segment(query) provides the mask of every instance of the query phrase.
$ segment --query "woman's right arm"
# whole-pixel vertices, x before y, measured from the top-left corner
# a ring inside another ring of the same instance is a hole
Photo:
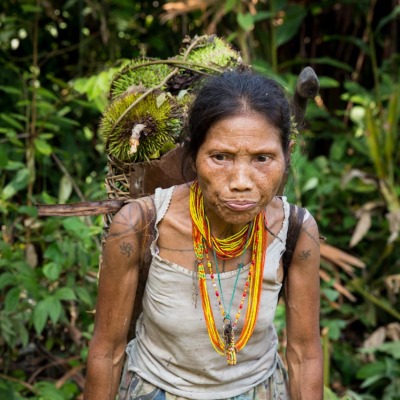
[[[148,198],[125,205],[115,216],[109,230],[100,267],[98,293],[96,309],[94,333],[89,348],[86,379],[84,391],[84,400],[114,400],[116,395],[120,381],[121,372],[124,360],[126,344],[139,277],[140,247],[142,233],[148,223],[148,217],[152,203]]]

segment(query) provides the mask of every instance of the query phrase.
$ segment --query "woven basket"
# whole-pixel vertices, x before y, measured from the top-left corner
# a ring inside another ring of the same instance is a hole
[[[108,165],[108,173],[105,180],[107,194],[110,199],[134,199],[153,194],[156,188],[166,188],[188,182],[196,178],[196,174],[190,163],[185,163],[185,170],[181,169],[184,159],[184,150],[182,145],[178,144],[179,145],[165,154],[159,159],[145,162],[135,163],[123,163],[109,156]],[[114,214],[105,214],[105,228],[107,231]]]

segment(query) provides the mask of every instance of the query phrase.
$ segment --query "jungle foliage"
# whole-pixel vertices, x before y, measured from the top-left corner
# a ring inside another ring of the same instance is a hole
[[[325,354],[325,399],[400,400],[400,168],[399,137],[400,91],[399,6],[397,1],[357,0],[336,1],[242,0],[151,1],[107,0],[96,2],[88,0],[2,0],[0,7],[0,209],[1,213],[0,262],[0,399],[67,400],[81,398],[88,341],[93,331],[97,273],[103,227],[102,217],[38,217],[36,204],[52,204],[105,199],[104,180],[107,162],[99,132],[100,116],[109,101],[107,96],[112,76],[131,59],[141,56],[167,58],[177,54],[183,37],[215,33],[229,41],[257,71],[275,76],[292,93],[298,73],[307,65],[312,66],[320,79],[321,93],[308,107],[305,126],[292,160],[292,174],[285,193],[290,200],[307,207],[316,218],[325,239],[321,264],[321,338]],[[279,308],[276,323],[284,344],[283,309]]]

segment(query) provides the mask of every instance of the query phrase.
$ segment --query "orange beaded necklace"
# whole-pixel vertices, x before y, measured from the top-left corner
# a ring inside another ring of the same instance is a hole
[[[192,220],[192,230],[194,250],[197,259],[199,284],[203,311],[210,340],[215,350],[220,354],[226,356],[229,365],[236,365],[236,354],[246,345],[252,334],[256,324],[262,287],[263,276],[267,239],[267,232],[264,228],[265,210],[258,214],[251,223],[247,224],[240,232],[225,239],[218,239],[211,234],[210,225],[204,211],[203,195],[196,179],[191,186],[190,193],[190,212]],[[209,256],[208,248],[213,249],[217,267],[217,256],[221,259],[228,259],[236,257],[244,253],[251,243],[253,243],[251,263],[238,311],[233,324],[229,314],[227,314],[221,299],[221,295],[218,291]],[[223,340],[216,327],[206,283],[206,274],[203,262],[205,257],[223,321]],[[243,329],[238,340],[236,342],[234,333],[246,296],[249,300]]]

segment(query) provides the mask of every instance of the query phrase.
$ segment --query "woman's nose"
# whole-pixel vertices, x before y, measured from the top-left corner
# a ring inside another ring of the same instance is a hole
[[[231,190],[242,191],[251,190],[253,186],[253,182],[251,168],[245,163],[239,163],[234,163],[234,164],[230,172],[230,182],[229,182]]]

